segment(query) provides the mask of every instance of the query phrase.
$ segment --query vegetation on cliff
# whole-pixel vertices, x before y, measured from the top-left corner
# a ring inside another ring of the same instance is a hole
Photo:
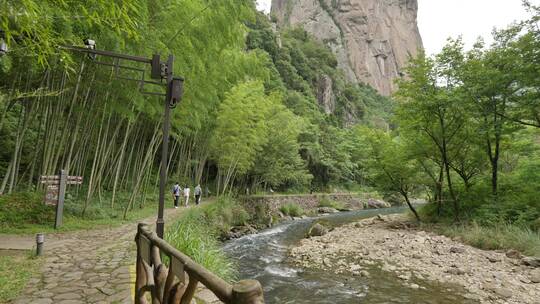
[[[535,70],[540,66],[536,50],[540,39],[537,23],[539,12],[538,8],[530,7],[535,17],[496,33],[494,43],[487,47],[481,40],[470,50],[465,50],[460,40],[450,40],[440,54],[430,57],[423,54],[411,60],[406,72],[408,77],[401,80],[395,97],[398,102],[395,119],[397,128],[389,132],[359,127],[357,139],[367,176],[381,187],[402,195],[405,200],[412,195],[425,195],[431,203],[419,213],[422,220],[474,223],[487,227],[497,227],[489,231],[510,235],[507,224],[538,232],[540,226],[540,203],[538,199],[540,176],[540,127],[538,116],[540,106],[539,89]]]

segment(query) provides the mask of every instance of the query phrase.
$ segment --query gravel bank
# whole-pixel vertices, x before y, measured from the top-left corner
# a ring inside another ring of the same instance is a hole
[[[404,285],[414,289],[423,288],[422,282],[431,281],[461,285],[465,290],[465,297],[477,300],[481,303],[530,304],[540,304],[540,258],[522,258],[518,252],[485,251],[462,244],[447,237],[415,229],[400,214],[390,216],[380,216],[350,224],[334,229],[325,235],[302,240],[298,247],[290,249],[290,255],[294,262],[303,267],[315,267],[338,273],[350,273],[355,276],[370,276],[365,269],[367,265],[379,265],[381,269],[395,275],[397,279],[402,280]]]

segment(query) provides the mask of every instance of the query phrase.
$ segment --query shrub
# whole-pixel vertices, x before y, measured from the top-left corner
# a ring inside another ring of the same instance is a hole
[[[0,196],[0,227],[5,227],[16,228],[21,227],[28,223],[33,224],[44,224],[54,222],[55,211],[55,207],[45,205],[43,201],[43,194],[38,192],[19,192]]]
[[[225,280],[234,280],[235,276],[235,266],[225,254],[221,250],[219,242],[217,240],[218,234],[215,228],[209,225],[203,211],[199,209],[191,209],[168,229],[165,238],[167,242],[191,258],[196,262]]]
[[[219,197],[216,202],[202,206],[201,209],[204,214],[206,223],[211,226],[213,226],[219,230],[219,232],[228,232],[232,226],[245,225],[250,219],[249,213],[245,210],[241,204],[229,197]]]
[[[529,229],[509,224],[500,224],[493,226],[486,227],[474,222],[469,225],[446,226],[442,228],[442,233],[451,237],[460,237],[466,243],[479,248],[491,250],[512,248],[520,251],[527,255],[540,256],[540,234]]]
[[[319,203],[318,207],[326,207],[333,208],[339,210],[344,208],[344,204],[336,201],[331,200],[325,197],[320,200]]]
[[[293,203],[288,203],[284,205],[283,204],[280,208],[280,211],[284,214],[289,216],[296,217],[302,216],[304,214],[304,210],[297,204]]]

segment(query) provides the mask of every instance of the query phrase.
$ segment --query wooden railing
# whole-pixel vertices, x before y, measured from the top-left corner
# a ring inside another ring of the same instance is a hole
[[[152,300],[152,304],[190,304],[197,288],[199,282],[211,291],[223,302],[229,304],[264,304],[262,285],[257,280],[244,280],[232,285],[226,282],[195,262],[160,238],[145,224],[139,224],[135,240],[137,245],[137,257],[135,291],[135,304],[147,304],[146,293],[150,293]],[[169,267],[162,263],[161,258],[162,254],[169,257]]]

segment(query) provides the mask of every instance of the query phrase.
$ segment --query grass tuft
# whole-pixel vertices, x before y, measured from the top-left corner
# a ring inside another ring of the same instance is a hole
[[[473,222],[472,224],[466,225],[459,225],[439,226],[438,229],[441,233],[450,237],[458,237],[465,243],[478,248],[490,250],[505,249],[515,249],[527,255],[540,257],[540,234],[529,229],[509,224],[501,224],[494,226],[482,226]]]
[[[29,254],[25,255],[9,256],[0,256],[0,280],[0,303],[6,303],[16,298],[20,293],[30,278],[38,271],[43,259],[40,259]]]
[[[297,205],[299,204],[292,203],[288,203],[282,206],[281,206],[279,210],[284,214],[288,216],[297,217],[301,216],[305,213],[301,206]]]
[[[327,198],[324,198],[320,200],[318,207],[327,207],[335,209],[340,210],[344,208],[344,204]]]
[[[218,239],[223,232],[229,231],[231,226],[245,224],[249,219],[248,213],[244,210],[240,204],[230,198],[224,197],[220,197],[217,201],[205,204],[198,208],[193,208],[186,211],[172,226],[168,228],[165,238],[170,244],[182,252],[189,256],[196,262],[228,282],[236,280],[236,265],[225,254],[221,249]]]

